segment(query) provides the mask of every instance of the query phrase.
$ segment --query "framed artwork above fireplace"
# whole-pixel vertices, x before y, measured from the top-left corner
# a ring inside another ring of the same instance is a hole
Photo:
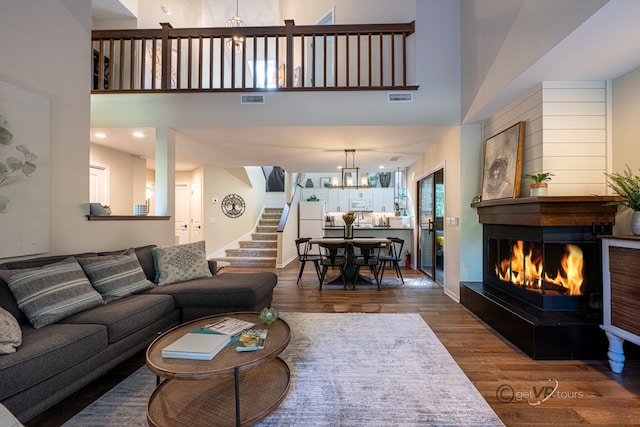
[[[521,176],[523,143],[524,143],[525,122],[521,121],[486,140],[484,150],[484,167],[482,197],[482,201],[500,199],[515,198],[519,196]]]

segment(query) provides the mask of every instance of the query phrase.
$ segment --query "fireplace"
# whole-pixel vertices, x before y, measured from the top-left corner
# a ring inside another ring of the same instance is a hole
[[[610,234],[610,224],[601,224],[591,227],[535,227],[486,224],[483,228],[483,283],[496,289],[524,300],[543,310],[581,310],[597,304],[601,294],[600,277],[598,269],[598,245],[597,234]]]
[[[601,319],[601,299],[602,279],[599,235],[610,235],[617,207],[606,205],[613,197],[583,196],[577,197],[536,197],[482,202],[472,205],[478,208],[479,219],[483,226],[483,281],[461,284],[461,303],[534,359],[565,359],[602,358],[606,353],[607,344],[599,330]]]

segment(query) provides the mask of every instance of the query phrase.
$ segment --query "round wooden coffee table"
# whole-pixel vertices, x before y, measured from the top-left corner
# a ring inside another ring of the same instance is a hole
[[[290,383],[290,370],[286,363],[277,356],[286,348],[290,340],[290,330],[288,324],[280,319],[270,325],[263,325],[258,318],[258,313],[231,313],[222,315],[206,317],[183,324],[167,331],[153,341],[147,350],[146,359],[149,369],[159,377],[165,378],[150,397],[147,408],[147,420],[151,426],[212,426],[249,425],[263,419],[275,409],[286,397]],[[162,358],[162,349],[186,333],[225,316],[241,319],[256,323],[256,328],[269,329],[264,349],[250,352],[237,352],[233,344],[223,349],[210,361]]]

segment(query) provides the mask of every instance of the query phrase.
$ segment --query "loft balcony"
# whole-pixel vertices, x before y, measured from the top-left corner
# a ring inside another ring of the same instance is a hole
[[[284,26],[219,28],[197,28],[175,29],[168,23],[161,23],[161,29],[113,30],[92,31],[93,63],[93,94],[108,93],[274,91],[416,90],[419,86],[407,84],[409,78],[414,78],[415,69],[408,78],[407,42],[414,31],[415,22],[399,24],[318,25],[296,26],[293,20],[286,20]]]

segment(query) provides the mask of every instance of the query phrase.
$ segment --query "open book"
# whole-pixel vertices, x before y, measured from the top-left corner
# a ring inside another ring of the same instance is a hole
[[[220,334],[232,336],[238,335],[243,331],[251,328],[255,326],[255,323],[250,322],[230,317],[225,317],[213,323],[204,325],[203,329]]]

